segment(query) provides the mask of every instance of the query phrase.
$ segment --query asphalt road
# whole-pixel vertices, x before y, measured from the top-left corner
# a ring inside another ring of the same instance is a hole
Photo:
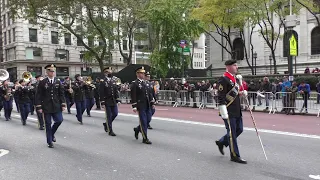
[[[310,179],[309,175],[320,175],[320,136],[293,136],[289,134],[283,135],[273,131],[260,133],[268,156],[268,162],[264,157],[256,133],[250,129],[245,131],[239,138],[239,145],[241,156],[249,162],[246,166],[229,161],[229,152],[225,149],[226,155],[222,157],[213,141],[227,132],[222,125],[191,121],[181,121],[165,118],[154,118],[152,122],[154,129],[148,131],[148,135],[153,144],[147,145],[141,143],[141,135],[139,140],[135,140],[133,129],[138,123],[137,116],[129,114],[120,114],[114,122],[114,130],[117,136],[113,137],[107,135],[103,129],[104,115],[102,111],[92,111],[92,117],[84,117],[84,125],[78,124],[75,115],[64,114],[64,121],[56,135],[57,141],[54,149],[47,148],[45,136],[45,132],[38,130],[35,121],[36,116],[30,116],[26,126],[22,126],[18,114],[13,112],[12,121],[7,122],[0,118],[0,149],[9,150],[8,154],[0,156],[0,180],[14,180],[21,179],[25,180],[74,179],[102,179],[127,180],[131,179],[148,180],[159,180],[163,179],[174,180],[229,180],[237,179],[246,180],[272,180],[276,179],[283,180],[301,180]]]

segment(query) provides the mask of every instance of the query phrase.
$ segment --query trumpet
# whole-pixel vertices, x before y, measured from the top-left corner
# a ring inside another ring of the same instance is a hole
[[[117,86],[121,84],[122,84],[121,79],[115,76],[113,76],[113,80],[115,81]]]
[[[87,77],[86,81],[84,81],[86,85],[91,87],[95,89],[97,87],[93,84],[92,83],[92,79],[89,75],[89,77]]]
[[[32,79],[32,74],[30,72],[26,71],[24,73],[23,71],[22,77],[25,83],[26,81],[26,83],[30,82],[31,77]]]

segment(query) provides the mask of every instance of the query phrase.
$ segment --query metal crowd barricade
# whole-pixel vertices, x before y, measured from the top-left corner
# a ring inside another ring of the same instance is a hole
[[[129,90],[125,90],[127,91],[121,91],[119,92],[119,96],[121,103],[130,103],[131,101],[131,91]]]
[[[177,92],[173,90],[159,90],[157,95],[158,97],[158,99],[157,100],[159,104],[169,105],[173,105],[173,107],[176,103],[176,98],[177,100],[176,96]]]
[[[312,92],[308,95],[304,95],[299,93],[300,92],[295,93],[287,92],[279,92],[274,95],[279,98],[275,100],[273,114],[276,112],[280,112],[278,111],[281,107],[281,112],[289,109],[298,110],[299,113],[305,112],[306,113],[312,111],[312,113],[318,112],[316,113],[318,113],[317,117],[319,117],[320,111],[320,105],[318,104],[317,103],[317,99],[319,95],[319,93]]]
[[[248,94],[248,96],[249,106],[253,108],[250,109],[257,110],[268,111],[270,115],[271,113],[273,108],[274,94],[270,92],[253,92],[249,91]],[[244,104],[243,101],[245,100],[241,100],[241,101],[242,106]],[[240,99],[241,99],[241,95],[240,94]]]
[[[217,97],[218,97],[216,93],[208,91],[204,91],[206,92],[202,92],[202,98],[201,105],[200,103],[199,109],[203,109],[208,107],[209,108],[213,108],[218,107]]]
[[[177,100],[174,106],[175,107],[179,106],[190,107],[196,107],[201,106],[202,96],[202,92],[200,91],[190,91],[182,90],[177,93]]]

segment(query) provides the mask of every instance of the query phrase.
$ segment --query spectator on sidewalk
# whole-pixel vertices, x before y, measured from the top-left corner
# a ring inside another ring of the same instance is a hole
[[[289,105],[289,98],[287,96],[287,92],[290,87],[291,89],[291,82],[289,81],[287,76],[284,76],[283,81],[281,85],[282,98],[283,110],[282,108],[281,112],[286,112],[286,109]]]
[[[249,94],[248,95],[249,105],[251,105],[251,100],[252,98],[253,109],[252,109],[254,112],[256,105],[256,99],[257,95],[256,93],[259,89],[258,90],[257,84],[255,84],[253,80],[251,80],[249,86],[248,85],[248,90]]]
[[[272,86],[270,82],[269,83],[269,79],[268,77],[264,77],[263,79],[263,83],[260,91],[263,93],[264,93],[266,105],[266,109],[265,107],[264,111],[268,111],[269,109],[269,103],[270,95],[272,90]]]
[[[301,107],[300,113],[302,113],[303,109],[305,109],[305,113],[308,113],[307,105],[310,94],[310,85],[305,83],[306,82],[302,81],[298,88],[298,91],[299,93],[303,98],[304,103],[302,109]]]
[[[319,104],[320,102],[320,79],[319,81],[316,85],[317,95],[317,104]]]
[[[289,108],[287,109],[286,114],[289,115],[290,113],[291,110],[292,112],[292,114],[295,115],[295,111],[296,105],[295,100],[296,102],[296,97],[298,90],[297,84],[298,83],[294,82],[292,83],[292,87],[288,89],[289,103]]]

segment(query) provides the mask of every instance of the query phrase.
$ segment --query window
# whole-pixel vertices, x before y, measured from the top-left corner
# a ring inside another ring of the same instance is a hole
[[[11,22],[10,18],[11,19],[10,13],[8,13],[7,18],[8,26],[10,26]]]
[[[16,54],[15,47],[8,49],[6,49],[6,58],[7,62],[9,60],[14,60],[16,58]]]
[[[290,49],[289,42],[292,35],[293,34],[297,42],[297,52],[298,50],[298,35],[296,31],[292,30],[289,30],[284,33],[283,42],[283,57],[288,57],[290,51],[289,51]]]
[[[3,28],[7,27],[6,26],[6,15],[3,15],[3,21],[2,25],[3,23]]]
[[[82,39],[78,38],[77,39],[77,46],[83,46]]]
[[[10,45],[11,42],[11,30],[9,30],[8,33],[8,39]]]
[[[51,31],[51,40],[52,44],[59,44],[59,40],[58,33],[59,32]]]
[[[311,55],[320,54],[320,27],[318,27],[320,26],[316,27],[312,30],[311,35]]]
[[[103,40],[101,38],[99,41],[99,46],[104,46],[105,44]]]
[[[93,47],[94,45],[94,38],[92,37],[88,37],[88,45],[89,47]]]
[[[7,36],[5,31],[4,33],[4,45],[8,44],[7,43]]]
[[[32,42],[37,42],[38,41],[37,38],[37,29],[31,29],[30,27],[29,32],[29,41]]]
[[[33,77],[34,77],[38,75],[41,75],[42,73],[42,67],[27,66],[27,70],[29,73],[30,71]]]
[[[67,67],[57,67],[56,70],[56,76],[59,77],[64,77],[69,76],[69,68]]]
[[[71,34],[69,33],[65,33],[64,35],[65,41],[65,45],[71,45]]]
[[[68,50],[60,49],[56,49],[55,53],[55,57],[56,61],[69,61],[69,52]]]
[[[41,48],[33,47],[29,47],[27,48],[26,49],[26,59],[29,60],[41,60],[42,58],[42,50]]]
[[[123,45],[123,50],[128,50],[127,45],[128,41],[127,43],[127,40],[123,40],[122,47]]]
[[[243,60],[244,58],[244,46],[243,42],[241,38],[236,38],[233,42],[234,53],[234,57],[232,57],[236,59],[234,60]]]
[[[15,42],[15,28],[13,28],[12,31],[13,38],[13,42]]]

